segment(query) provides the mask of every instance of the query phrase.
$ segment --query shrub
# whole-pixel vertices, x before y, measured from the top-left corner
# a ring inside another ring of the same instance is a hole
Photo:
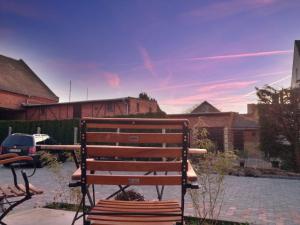
[[[144,196],[134,190],[131,189],[131,190],[124,191],[118,194],[115,198],[115,200],[132,201],[144,201]]]

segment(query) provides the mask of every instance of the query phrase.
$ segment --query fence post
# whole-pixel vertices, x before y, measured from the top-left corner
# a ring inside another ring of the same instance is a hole
[[[228,151],[229,149],[229,136],[228,127],[224,127],[224,151]]]
[[[41,134],[41,127],[37,127],[37,134]]]
[[[74,139],[73,140],[74,144],[75,144],[79,143],[77,141],[78,131],[78,127],[74,127]]]
[[[8,128],[8,135],[11,135],[12,133],[12,127],[10,125]]]

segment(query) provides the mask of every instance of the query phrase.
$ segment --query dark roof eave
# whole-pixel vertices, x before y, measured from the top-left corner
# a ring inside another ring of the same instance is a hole
[[[92,100],[82,101],[66,102],[57,103],[43,104],[24,104],[21,106],[28,108],[32,107],[47,106],[65,105],[78,104],[90,103],[101,102],[108,102],[125,101],[132,97],[125,97],[123,98],[110,99],[98,100]]]
[[[195,116],[199,116],[214,115],[229,115],[234,113],[236,112],[208,112],[206,113],[191,113],[175,114],[168,114],[167,116],[173,117],[180,116],[191,116],[189,117]]]

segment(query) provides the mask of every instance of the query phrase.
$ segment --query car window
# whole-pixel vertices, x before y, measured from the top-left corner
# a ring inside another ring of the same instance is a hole
[[[3,141],[2,146],[6,147],[15,146],[34,146],[34,144],[33,137],[28,136],[14,135],[10,135]]]
[[[41,144],[49,145],[53,145],[57,144],[56,140],[52,138],[48,138],[48,139],[41,141],[35,143],[38,145],[43,145]]]

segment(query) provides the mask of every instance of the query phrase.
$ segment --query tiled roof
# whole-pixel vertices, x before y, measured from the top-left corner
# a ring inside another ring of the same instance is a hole
[[[0,56],[0,90],[8,91],[14,93],[30,96],[40,97],[48,99],[55,101],[58,101],[58,98],[47,86],[29,67],[23,60],[17,60],[1,55]]]
[[[295,40],[295,46],[297,47],[299,55],[300,55],[300,40]]]
[[[199,105],[191,112],[192,114],[195,113],[207,113],[216,112],[220,112],[220,111],[208,102],[206,101],[203,102]]]
[[[237,114],[236,114],[233,120],[233,128],[235,128],[240,129],[238,128],[247,129],[257,129],[259,126],[258,121],[256,120],[243,115]]]

